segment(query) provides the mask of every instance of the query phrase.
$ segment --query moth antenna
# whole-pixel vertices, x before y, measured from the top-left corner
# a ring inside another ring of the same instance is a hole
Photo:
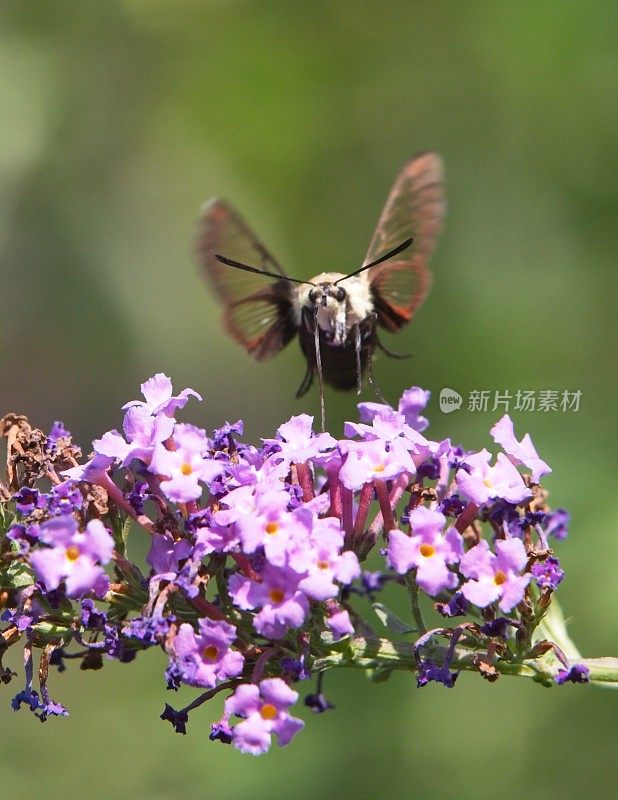
[[[360,273],[389,259],[410,247],[414,241],[414,237],[410,237],[395,248],[374,261],[367,264],[339,279],[333,283],[334,286],[343,280],[355,276]]]
[[[294,278],[289,276],[271,272],[266,270],[245,264],[226,257],[220,254],[214,253],[215,258],[220,262],[228,266],[238,269],[262,275],[280,280],[285,280],[290,282],[308,285],[314,285],[309,282]]]
[[[313,318],[314,334],[314,344],[316,360],[316,365],[318,374],[319,384],[321,419],[321,431],[325,432],[325,413],[324,392],[322,366],[321,357],[319,336],[318,313],[319,308],[316,304],[314,308]]]

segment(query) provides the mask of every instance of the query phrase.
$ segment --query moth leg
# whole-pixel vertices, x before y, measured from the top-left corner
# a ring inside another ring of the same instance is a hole
[[[321,421],[321,429],[323,433],[325,430],[325,414],[324,391],[323,375],[322,368],[319,331],[318,318],[318,306],[316,305],[314,309],[313,317],[314,337],[314,346],[315,350],[316,366],[318,374],[320,399]]]
[[[308,362],[306,372],[302,382],[296,394],[296,399],[300,398],[305,395],[311,386],[313,382],[314,374],[313,366]]]
[[[375,339],[375,343],[379,349],[383,352],[389,357],[397,359],[407,359],[413,357],[412,353],[406,354],[396,353],[392,351],[385,347],[383,343],[380,340],[376,332]]]
[[[372,366],[372,362],[371,357],[368,361],[367,369],[367,373],[368,381],[375,394],[380,401],[386,405],[390,405],[379,389],[374,381],[373,374]]]
[[[371,329],[370,333],[372,345],[367,362],[367,374],[369,383],[375,394],[381,402],[387,405],[390,405],[384,397],[374,381],[373,372],[373,345],[378,343],[377,332],[376,334],[377,320],[377,315],[374,311],[369,318]]]
[[[353,325],[354,333],[356,362],[357,374],[357,395],[360,395],[362,390],[362,373],[361,350],[361,333],[359,324]]]

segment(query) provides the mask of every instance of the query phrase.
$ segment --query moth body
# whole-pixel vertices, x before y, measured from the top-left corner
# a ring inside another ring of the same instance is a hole
[[[324,272],[307,281],[289,276],[235,210],[223,200],[213,199],[203,209],[198,254],[207,276],[224,307],[223,327],[256,361],[272,357],[297,336],[307,364],[305,376],[297,393],[298,398],[307,392],[317,374],[319,383],[322,429],[325,423],[323,382],[339,389],[361,389],[361,380],[365,371],[377,395],[381,397],[373,381],[371,367],[373,352],[378,347],[391,356],[378,338],[378,327],[394,333],[410,322],[426,295],[430,285],[429,258],[435,246],[444,215],[443,176],[442,161],[436,153],[426,152],[411,159],[399,173],[388,196],[361,266],[352,273]]]

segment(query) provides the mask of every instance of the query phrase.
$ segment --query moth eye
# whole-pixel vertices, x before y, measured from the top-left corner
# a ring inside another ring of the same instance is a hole
[[[309,296],[309,301],[314,304],[316,303],[318,296],[318,290],[316,289],[312,289],[309,293],[308,298]]]
[[[347,294],[344,288],[342,287],[337,286],[334,293],[334,297],[336,301],[341,302],[345,299]]]

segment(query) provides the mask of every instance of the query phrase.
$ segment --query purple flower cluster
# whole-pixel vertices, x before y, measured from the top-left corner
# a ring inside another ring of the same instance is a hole
[[[175,691],[182,683],[206,690],[192,705],[177,711],[168,705],[162,715],[184,734],[189,711],[219,692],[228,692],[223,718],[214,725],[210,737],[256,755],[267,751],[273,734],[283,747],[304,725],[288,712],[299,696],[289,685],[318,673],[318,690],[305,702],[320,712],[332,708],[321,689],[324,670],[341,659],[340,640],[349,637],[348,661],[352,665],[369,624],[352,601],[362,595],[372,602],[388,582],[405,587],[412,600],[414,625],[408,626],[378,602],[374,606],[385,626],[419,635],[399,667],[417,670],[419,687],[434,680],[452,688],[460,669],[476,669],[487,678],[498,674],[500,661],[518,663],[542,650],[534,631],[564,573],[547,542],[549,534],[564,538],[568,514],[548,511],[538,481],[550,471],[527,435],[519,442],[507,415],[490,430],[501,453],[468,452],[446,440],[432,441],[423,435],[429,423],[422,415],[430,393],[415,387],[404,392],[396,409],[377,403],[359,404],[360,421],[346,423],[342,439],[313,431],[313,419],[305,413],[291,418],[258,448],[241,442],[242,423],[227,424],[211,433],[175,419],[191,397],[202,399],[191,388],[174,395],[170,379],[160,373],[141,385],[144,399],[126,403],[122,431],[111,430],[93,442],[93,456],[82,466],[66,452],[71,434],[56,422],[46,444],[48,491],[40,489],[41,473],[27,475],[5,503],[12,515],[3,541],[0,571],[5,641],[47,642],[44,663],[61,664],[71,640],[82,648],[85,667],[100,667],[102,654],[128,663],[138,651],[158,644],[168,655],[167,686]],[[129,561],[126,546],[128,526],[151,538],[145,566]],[[469,617],[450,628],[429,628],[418,604],[419,591],[433,599],[437,619]],[[29,681],[13,703],[41,710]],[[360,562],[371,556],[373,570],[361,572]],[[446,648],[435,643],[442,636],[448,640]],[[42,716],[54,713],[51,700]]]

